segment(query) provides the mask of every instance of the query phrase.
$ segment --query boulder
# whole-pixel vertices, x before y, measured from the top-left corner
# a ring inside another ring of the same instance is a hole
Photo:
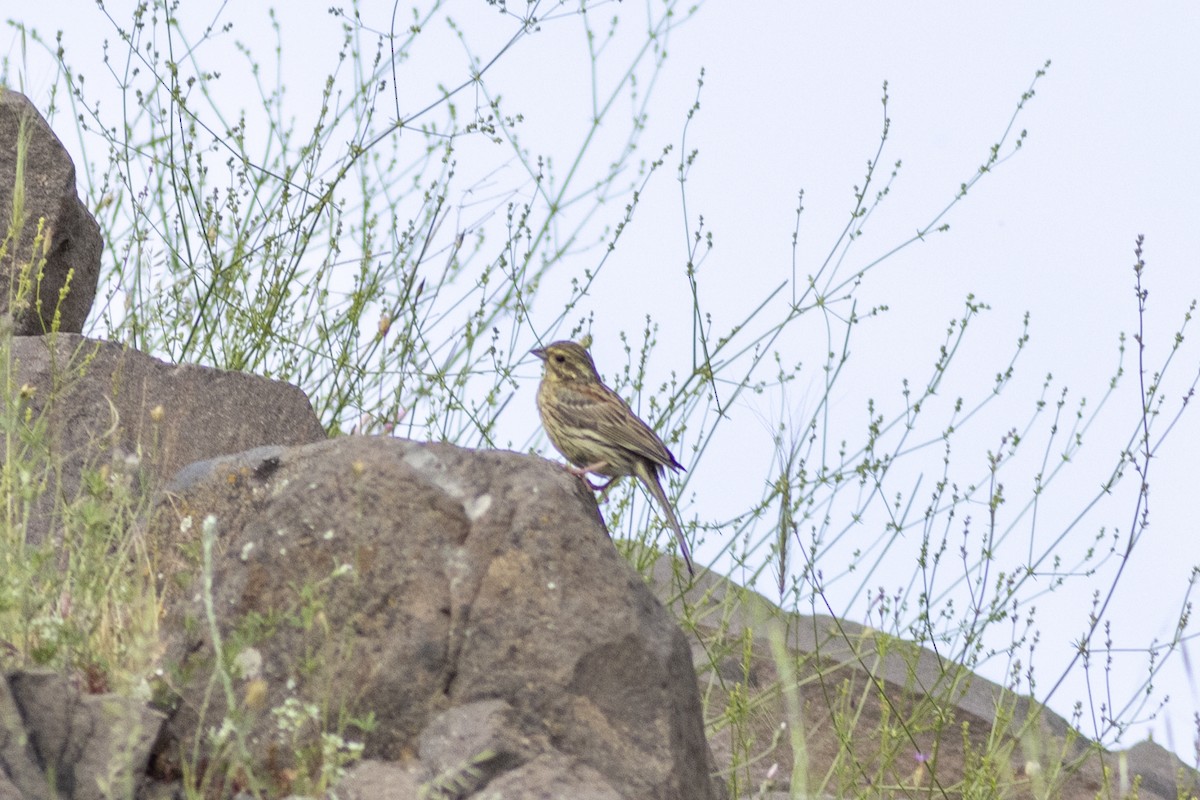
[[[36,335],[52,331],[80,333],[92,306],[97,288],[103,244],[98,223],[77,195],[75,163],[42,116],[25,95],[0,86],[0,219],[7,228],[0,233],[0,238],[17,233],[0,255],[0,315],[11,314],[14,335]],[[28,291],[22,294],[9,289],[24,275]]]
[[[63,508],[75,502],[88,472],[125,473],[132,497],[148,497],[185,464],[263,445],[293,445],[325,439],[325,432],[302,391],[292,385],[255,376],[190,365],[176,366],[114,343],[92,340],[72,333],[34,337],[0,338],[0,381],[19,390],[10,398],[6,424],[13,431],[14,453],[5,452],[4,440],[0,438],[0,452],[13,467],[19,463],[28,475],[24,500],[34,505],[26,520],[25,541],[36,545],[56,523]]]
[[[170,485],[148,532],[159,548],[182,554],[165,579],[167,674],[178,702],[161,746],[176,749],[232,719],[252,756],[254,774],[284,793],[297,781],[317,782],[304,758],[320,731],[363,743],[365,758],[406,764],[429,780],[486,793],[499,787],[569,786],[578,797],[698,800],[723,796],[723,783],[713,777],[688,639],[610,543],[591,493],[562,468],[534,457],[380,438],[352,437],[301,447],[264,450],[191,467]],[[309,709],[299,725],[283,731],[279,715],[286,709]],[[213,752],[209,769],[221,769],[221,753]],[[230,761],[230,781],[240,767]]]

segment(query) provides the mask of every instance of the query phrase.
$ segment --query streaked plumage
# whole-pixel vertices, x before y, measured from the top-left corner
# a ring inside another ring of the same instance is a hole
[[[537,403],[544,427],[554,447],[576,467],[571,471],[580,476],[592,473],[610,478],[609,483],[624,476],[636,476],[659,504],[676,537],[690,574],[694,574],[689,551],[680,526],[660,482],[664,468],[684,469],[656,433],[614,392],[604,385],[587,350],[576,342],[560,341],[531,352],[544,362],[544,371],[537,397]]]

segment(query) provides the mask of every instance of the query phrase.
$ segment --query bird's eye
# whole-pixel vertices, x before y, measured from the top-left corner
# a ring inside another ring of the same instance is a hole
[[[560,354],[555,356],[555,362],[561,364],[565,363],[566,360],[564,356]]]

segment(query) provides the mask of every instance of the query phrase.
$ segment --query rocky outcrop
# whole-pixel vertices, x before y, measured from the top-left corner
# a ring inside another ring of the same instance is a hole
[[[572,784],[583,796],[693,800],[721,797],[722,783],[713,779],[688,641],[631,568],[617,555],[582,484],[555,465],[514,453],[468,451],[445,445],[356,437],[296,448],[267,450],[191,468],[173,485],[148,534],[174,552],[211,553],[207,563],[179,564],[174,575],[192,577],[176,591],[168,583],[165,662],[178,703],[161,746],[170,750],[231,717],[244,721],[244,740],[254,743],[256,768],[284,792],[289,778],[305,768],[293,754],[305,750],[269,711],[292,703],[324,709],[304,736],[324,730],[361,739],[365,758],[408,763],[423,782],[454,781],[460,786],[510,786],[521,798]],[[223,673],[226,664],[234,692],[212,696],[209,688]],[[338,726],[369,715],[372,723],[350,731]]]
[[[42,488],[27,522],[26,542],[39,543],[55,524],[56,509],[79,495],[81,476],[101,468],[129,472],[135,493],[148,497],[182,467],[195,461],[265,445],[301,444],[325,439],[325,433],[305,394],[292,385],[255,376],[190,365],[173,365],[123,346],[70,334],[0,339],[0,385],[20,387],[17,397],[9,397],[18,442],[29,443],[11,458],[25,464]],[[0,454],[8,460],[4,440],[0,438]]]
[[[25,96],[0,86],[0,218],[6,226],[14,222],[16,236],[0,253],[0,316],[11,314],[12,332],[17,336],[42,334],[52,330],[80,333],[91,308],[97,287],[103,243],[98,225],[77,194],[75,164],[43,117]],[[24,292],[17,292],[18,282],[24,281]]]

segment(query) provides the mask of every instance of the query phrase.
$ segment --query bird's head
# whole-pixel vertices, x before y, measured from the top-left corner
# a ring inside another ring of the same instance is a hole
[[[582,382],[600,381],[595,365],[586,349],[578,343],[570,341],[559,341],[530,352],[543,361],[545,366],[544,378],[564,382]]]

